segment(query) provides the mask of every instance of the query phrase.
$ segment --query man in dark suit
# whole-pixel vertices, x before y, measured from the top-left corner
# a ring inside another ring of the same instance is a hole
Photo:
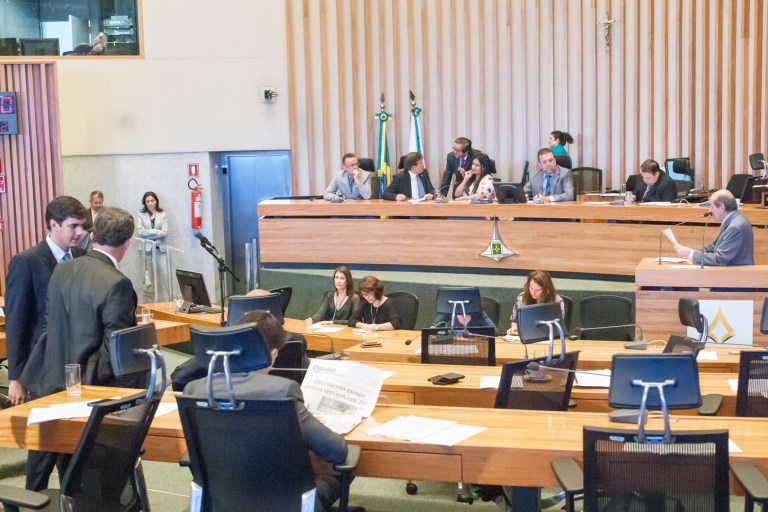
[[[677,192],[677,188],[674,182],[665,172],[661,170],[659,164],[654,160],[649,159],[642,163],[640,173],[642,180],[638,180],[634,193],[635,197],[638,202],[671,202],[676,198]]]
[[[237,399],[248,400],[265,400],[291,398],[295,400],[302,433],[306,444],[320,459],[332,463],[341,463],[346,459],[348,450],[346,441],[315,418],[305,407],[301,389],[295,381],[267,374],[271,367],[244,373],[232,375],[232,389]],[[285,341],[285,333],[274,315],[265,311],[252,311],[244,315],[238,323],[254,323],[262,339],[269,347],[273,363]],[[316,475],[317,501],[315,510],[328,510],[340,495],[340,483],[338,478],[328,475]],[[184,390],[185,395],[207,399],[207,377],[188,383]],[[213,381],[213,390],[215,398],[226,399],[228,394],[223,374],[215,374]]]
[[[452,179],[455,177],[455,183],[458,184],[463,180],[465,172],[471,167],[473,158],[482,152],[472,148],[472,141],[465,137],[459,137],[454,142],[452,152],[447,155],[445,169],[439,189],[441,195],[447,196],[449,191]]]
[[[404,156],[404,167],[406,170],[396,175],[386,190],[383,195],[383,199],[388,200],[404,201],[411,199],[421,199],[430,200],[433,198],[434,188],[424,167],[423,154],[416,152],[411,152]]]
[[[752,226],[748,219],[738,211],[738,204],[732,194],[726,189],[716,191],[711,196],[709,210],[714,218],[722,224],[717,237],[714,242],[705,246],[700,251],[679,244],[674,247],[679,256],[691,259],[694,264],[702,264],[712,266],[723,266],[754,265],[754,238]]]
[[[90,195],[89,200],[90,207],[87,211],[86,221],[84,228],[87,232],[87,235],[81,238],[81,248],[87,251],[91,249],[91,234],[93,230],[93,223],[96,217],[103,206],[104,197],[102,192],[98,190],[93,190]]]
[[[6,282],[5,303],[9,385],[9,399],[15,406],[26,400],[26,391],[18,380],[26,364],[35,343],[44,329],[46,306],[45,298],[50,278],[58,263],[86,254],[79,247],[81,238],[88,235],[83,231],[87,211],[77,199],[67,196],[59,196],[47,205],[45,217],[49,233],[45,239],[37,245],[18,254],[11,259]]]
[[[5,300],[7,349],[8,355],[9,399],[15,406],[27,400],[27,391],[20,380],[34,346],[45,328],[46,296],[50,278],[58,264],[86,254],[79,248],[81,239],[88,235],[83,229],[87,211],[77,199],[67,196],[59,196],[47,205],[45,217],[49,233],[44,241],[33,247],[14,256],[9,265]],[[27,489],[41,490],[46,488],[48,477],[54,465],[58,463],[62,475],[67,461],[58,459],[58,455],[30,450],[27,463]],[[40,474],[44,474],[45,478],[36,478]]]
[[[80,363],[82,384],[116,385],[109,357],[108,342],[111,332],[135,325],[137,298],[130,280],[116,268],[130,246],[135,227],[133,217],[128,211],[115,208],[104,208],[97,217],[94,226],[93,250],[84,256],[58,265],[51,276],[47,292],[46,335],[35,346],[19,379],[33,399],[64,390],[64,364]],[[52,466],[34,468],[31,473],[28,462],[27,488],[46,489]]]

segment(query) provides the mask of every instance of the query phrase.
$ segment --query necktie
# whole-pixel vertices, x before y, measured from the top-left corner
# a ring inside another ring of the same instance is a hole
[[[354,195],[354,191],[353,193],[354,187],[354,180],[352,177],[348,177],[349,186],[350,190],[350,194]]]
[[[545,175],[544,178],[544,189],[543,195],[548,197],[551,193],[551,182],[552,176],[550,175]]]
[[[416,178],[417,186],[417,195],[416,199],[420,199],[420,198],[424,197],[425,193],[423,184],[419,174]]]
[[[652,187],[653,186],[647,186],[645,191],[643,195],[643,199],[645,199],[649,193]]]
[[[60,262],[65,262],[71,259],[71,255],[69,253],[65,253],[63,257],[61,258]]]

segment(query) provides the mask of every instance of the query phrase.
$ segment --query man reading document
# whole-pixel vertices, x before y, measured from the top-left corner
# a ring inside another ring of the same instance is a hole
[[[747,218],[738,211],[738,204],[733,195],[728,191],[724,189],[714,192],[710,197],[710,205],[709,210],[714,218],[722,224],[716,239],[711,243],[698,250],[677,244],[675,248],[679,256],[691,259],[694,264],[701,264],[711,266],[723,266],[754,265],[754,238],[751,224]]]

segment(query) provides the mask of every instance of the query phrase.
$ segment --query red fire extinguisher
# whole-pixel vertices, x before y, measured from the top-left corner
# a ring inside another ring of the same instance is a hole
[[[192,190],[191,195],[191,227],[194,229],[200,229],[202,226],[202,210],[203,206],[202,193],[203,187],[199,185],[195,179],[190,179],[187,186]],[[194,181],[194,186],[191,185]]]

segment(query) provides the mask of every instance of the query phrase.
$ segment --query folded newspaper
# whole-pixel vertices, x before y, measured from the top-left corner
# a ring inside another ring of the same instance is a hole
[[[372,413],[379,395],[383,381],[382,372],[375,368],[351,361],[335,360],[321,360],[313,359],[310,364],[301,387],[307,409],[333,431],[345,435]]]

